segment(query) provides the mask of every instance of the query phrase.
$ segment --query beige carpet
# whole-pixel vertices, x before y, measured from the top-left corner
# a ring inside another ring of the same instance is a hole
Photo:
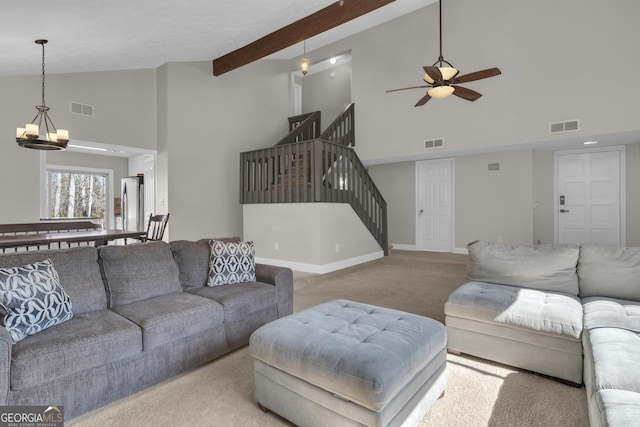
[[[447,386],[444,398],[439,400],[421,422],[420,426],[564,426],[588,426],[585,388],[574,388],[545,377],[472,357],[448,355]],[[247,346],[191,372],[176,377],[67,422],[69,426],[261,426],[288,426],[286,421],[271,413],[263,413],[252,400],[253,384],[252,363]],[[390,257],[325,275],[294,274],[294,307],[295,311],[332,299],[344,298],[416,313],[444,321],[443,305],[448,295],[465,280],[466,256],[400,251],[393,250]]]

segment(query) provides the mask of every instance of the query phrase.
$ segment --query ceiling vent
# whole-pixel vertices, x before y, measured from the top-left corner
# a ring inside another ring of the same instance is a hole
[[[70,102],[70,109],[71,113],[83,115],[93,117],[94,115],[94,107],[91,105],[83,104],[75,102]]]
[[[550,123],[549,128],[550,133],[555,133],[573,131],[578,131],[580,126],[579,125],[579,119],[574,119],[576,120],[571,120],[562,122]]]
[[[438,138],[440,139],[426,140],[424,142],[424,148],[426,149],[430,149],[434,148],[443,147],[444,143],[444,139],[442,138]]]

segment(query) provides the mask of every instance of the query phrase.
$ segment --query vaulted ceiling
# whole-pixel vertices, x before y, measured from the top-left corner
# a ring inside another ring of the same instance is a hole
[[[49,40],[46,49],[46,74],[148,68],[155,68],[167,62],[202,61],[211,60],[226,54],[332,4],[335,0],[275,0],[267,1],[245,0],[224,1],[216,0],[122,0],[97,1],[76,0],[31,0],[4,2],[0,16],[0,76],[34,75],[40,73],[40,49],[33,40],[44,38]],[[307,50],[313,50],[431,4],[436,0],[397,0],[368,14],[307,40]],[[302,54],[302,43],[272,54],[269,58],[288,59]]]

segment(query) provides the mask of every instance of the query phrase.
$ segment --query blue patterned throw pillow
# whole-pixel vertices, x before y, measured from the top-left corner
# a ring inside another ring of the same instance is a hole
[[[0,268],[0,315],[3,325],[10,333],[13,341],[17,342],[50,327],[68,320],[73,317],[71,300],[60,284],[58,274],[50,259],[19,267]]]
[[[253,242],[227,242],[212,240],[209,243],[211,249],[210,260],[210,268],[207,286],[216,286],[221,285],[255,281],[255,275],[254,246]]]

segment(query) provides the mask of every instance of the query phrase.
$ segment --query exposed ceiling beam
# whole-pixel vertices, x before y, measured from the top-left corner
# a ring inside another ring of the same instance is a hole
[[[218,76],[308,39],[370,12],[395,1],[396,0],[342,0],[334,3],[310,15],[269,34],[241,48],[213,60],[213,75]]]

